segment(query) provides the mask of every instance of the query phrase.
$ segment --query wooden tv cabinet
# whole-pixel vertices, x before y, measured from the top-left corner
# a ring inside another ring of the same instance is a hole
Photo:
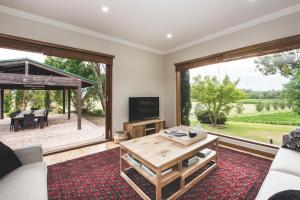
[[[124,123],[123,127],[126,132],[127,130],[128,135],[130,139],[141,137],[152,134],[157,133],[161,130],[165,128],[165,120],[157,119],[152,119],[154,120],[150,120],[135,122],[131,122],[133,123],[128,122]]]

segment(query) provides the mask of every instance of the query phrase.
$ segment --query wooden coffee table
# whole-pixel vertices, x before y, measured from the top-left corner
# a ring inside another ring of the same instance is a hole
[[[218,155],[218,137],[213,135],[208,134],[206,138],[200,141],[187,146],[175,142],[163,137],[158,134],[151,135],[135,139],[120,143],[120,167],[121,175],[143,199],[150,199],[126,173],[127,170],[125,162],[131,167],[128,168],[134,168],[138,173],[144,177],[156,187],[156,199],[158,200],[162,199],[162,188],[178,178],[180,179],[180,189],[170,197],[167,199],[176,199],[185,192],[211,172],[217,167]],[[184,167],[182,163],[184,160],[191,157],[201,150],[209,147],[214,150],[207,156],[205,158],[201,158],[197,163],[189,167]],[[185,179],[211,162],[214,162],[211,165],[190,182],[186,183]],[[154,175],[147,172],[141,165],[142,164],[155,173]],[[172,171],[166,174],[162,175],[163,171],[172,168]],[[134,162],[131,158],[133,158],[139,161],[139,163]],[[128,157],[128,155],[132,156]]]

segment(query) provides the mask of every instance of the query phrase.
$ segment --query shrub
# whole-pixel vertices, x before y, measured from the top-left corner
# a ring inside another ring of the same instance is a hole
[[[196,112],[195,114],[199,122],[206,124],[211,124],[210,118],[209,115],[210,117],[210,112],[208,111],[198,111],[200,112]],[[226,124],[224,123],[228,120],[227,119],[226,115],[222,112],[221,111],[217,120],[217,124]]]
[[[89,110],[84,109],[86,110],[82,111],[83,114],[84,112],[84,114],[93,116],[104,117],[105,115],[104,111],[101,109],[95,109],[91,111]]]
[[[256,111],[261,112],[263,111],[264,107],[264,103],[262,101],[258,101],[258,103],[256,105]]]
[[[271,106],[270,102],[266,102],[265,104],[265,108],[268,112],[269,111],[271,110]]]
[[[57,106],[58,107],[54,107],[52,110],[53,113],[62,114],[63,113],[63,109],[61,107]],[[46,107],[46,109],[47,109],[47,108]]]
[[[277,100],[275,101],[273,101],[272,104],[274,110],[278,110],[278,108],[279,104]]]
[[[101,109],[96,109],[92,111],[94,112],[92,113],[96,113],[94,114],[100,117],[104,117],[105,115],[104,111]]]
[[[300,115],[300,102],[299,101],[295,101],[293,104],[292,110],[299,115]]]
[[[292,107],[292,102],[291,101],[287,101],[286,105],[290,110]]]
[[[284,101],[280,101],[279,103],[279,107],[282,109],[285,109],[286,105]]]
[[[237,103],[236,108],[236,113],[238,114],[242,114],[242,112],[243,112],[245,108],[244,109],[243,103]]]

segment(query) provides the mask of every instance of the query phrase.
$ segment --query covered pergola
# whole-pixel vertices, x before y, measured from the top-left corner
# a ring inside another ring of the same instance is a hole
[[[66,90],[68,93],[67,98],[68,118],[70,120],[71,102],[71,90],[77,90],[77,111],[78,121],[77,125],[79,131],[81,128],[81,89],[84,88],[93,86],[93,82],[90,81],[82,77],[66,72],[45,64],[26,58],[20,59],[8,60],[0,61],[0,118],[3,119],[4,117],[4,90],[61,90],[63,93],[62,97],[63,101],[63,115],[66,111]]]

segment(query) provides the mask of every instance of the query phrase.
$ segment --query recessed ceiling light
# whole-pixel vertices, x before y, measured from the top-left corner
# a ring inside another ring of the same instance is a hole
[[[169,39],[170,39],[174,36],[170,33],[169,33],[165,36]]]
[[[106,6],[102,6],[102,11],[104,12],[108,12],[109,10],[110,9]]]
[[[255,2],[257,0],[248,0],[248,2]]]

